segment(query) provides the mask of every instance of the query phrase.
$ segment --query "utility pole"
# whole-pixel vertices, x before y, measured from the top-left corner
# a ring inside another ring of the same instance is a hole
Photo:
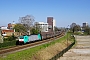
[[[68,46],[68,30],[69,24],[67,27],[67,48]]]
[[[3,43],[3,36],[1,34],[1,28],[0,30],[0,43]]]

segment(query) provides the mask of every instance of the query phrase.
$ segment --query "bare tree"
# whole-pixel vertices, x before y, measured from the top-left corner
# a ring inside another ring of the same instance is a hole
[[[30,28],[32,27],[35,20],[34,21],[34,16],[30,15],[26,15],[25,17],[19,17],[19,22],[24,25],[27,29],[30,35]]]

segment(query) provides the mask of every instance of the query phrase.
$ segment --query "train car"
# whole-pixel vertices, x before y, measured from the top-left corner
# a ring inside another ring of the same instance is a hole
[[[31,35],[27,36],[29,35],[20,36],[19,39],[19,44],[25,44],[31,42],[42,40],[42,38],[41,34],[36,34],[38,35]]]

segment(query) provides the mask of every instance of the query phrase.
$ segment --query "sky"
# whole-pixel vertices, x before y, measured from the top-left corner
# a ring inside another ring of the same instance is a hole
[[[66,26],[73,24],[71,23],[75,23],[81,25],[83,24],[81,23],[88,22],[89,25],[90,23],[90,0],[0,0],[0,26],[7,26],[8,23],[12,23],[14,20],[16,24],[17,22],[18,24],[19,17],[23,17],[27,15],[33,15],[35,18],[35,22],[46,22],[47,17],[53,17],[56,21],[56,26],[59,27],[68,27]]]

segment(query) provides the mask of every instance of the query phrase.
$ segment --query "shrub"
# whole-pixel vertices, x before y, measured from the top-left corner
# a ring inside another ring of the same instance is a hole
[[[11,41],[2,43],[0,43],[0,48],[5,47],[12,46],[16,45],[16,40]]]
[[[12,36],[7,37],[9,38],[4,38],[4,41],[11,41],[16,40],[16,38],[13,34]]]
[[[18,44],[18,40],[17,42],[15,35],[14,37],[14,33],[13,35],[3,39],[4,41],[4,43],[0,43],[0,48],[2,48],[6,47],[13,46]]]

